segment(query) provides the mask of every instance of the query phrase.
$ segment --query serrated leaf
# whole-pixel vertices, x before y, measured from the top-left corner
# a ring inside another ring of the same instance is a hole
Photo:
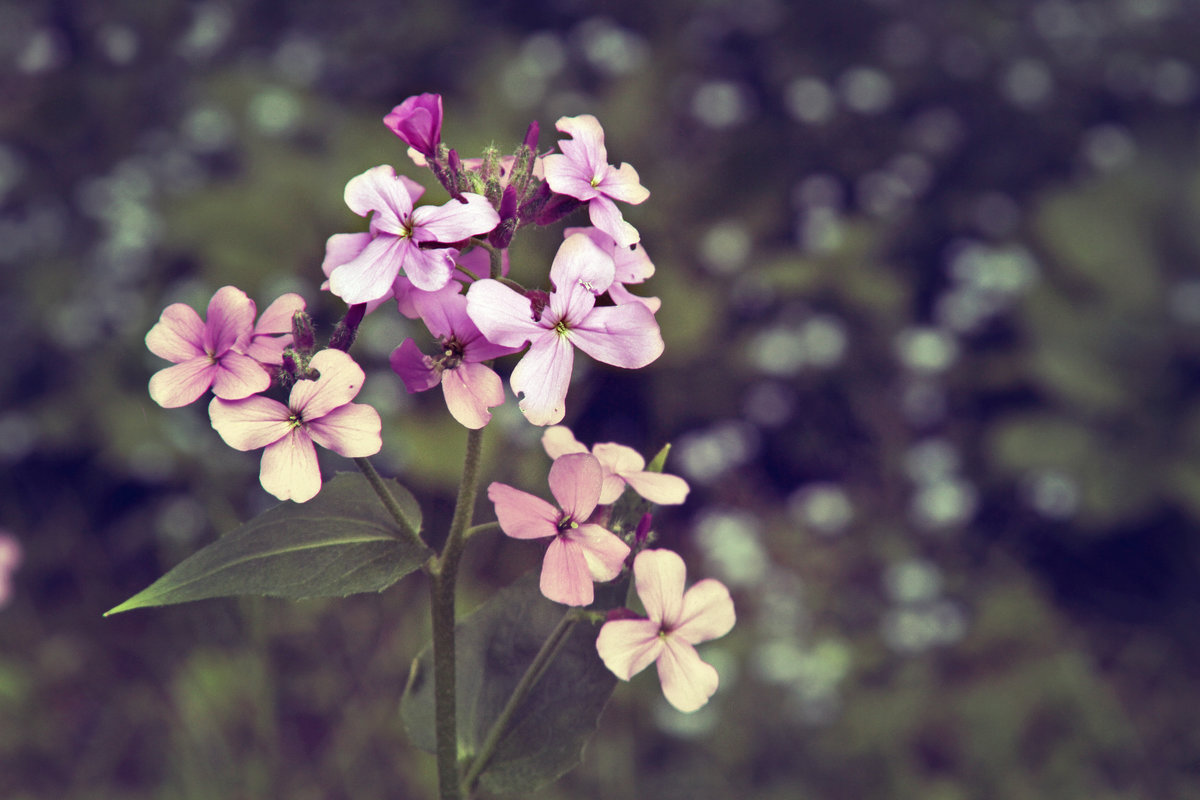
[[[105,616],[143,607],[173,604],[217,597],[260,595],[299,599],[381,591],[423,565],[432,552],[403,536],[366,479],[358,473],[339,473],[307,504],[283,503],[263,513],[184,560],[143,591],[107,612]],[[387,479],[385,483],[416,530],[420,529],[421,513],[415,498],[397,482]]]
[[[595,730],[601,713],[616,684],[616,678],[605,668],[595,649],[596,627],[578,621],[556,657],[520,707],[481,776],[481,787],[496,794],[528,794],[561,776],[579,763],[585,743]],[[535,575],[527,575],[464,618],[456,627],[456,692],[460,759],[473,758],[529,665],[568,609],[541,596]],[[436,750],[431,650],[427,648],[416,659],[402,702],[402,716],[414,744],[430,752]]]

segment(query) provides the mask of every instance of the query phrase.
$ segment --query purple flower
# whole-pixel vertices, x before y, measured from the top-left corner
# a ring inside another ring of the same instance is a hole
[[[564,229],[564,238],[578,232],[585,234],[603,250],[611,255],[614,261],[614,279],[607,291],[610,298],[617,304],[636,302],[643,304],[654,314],[661,308],[661,300],[655,297],[645,298],[634,295],[625,288],[625,284],[636,284],[644,282],[654,274],[655,268],[642,245],[637,243],[632,248],[618,245],[609,234],[595,227],[581,228],[576,227]]]
[[[384,124],[413,149],[426,158],[436,160],[440,141],[443,113],[441,95],[424,93],[406,99],[401,104],[394,107],[384,118]]]
[[[535,307],[530,300],[497,280],[478,280],[467,290],[468,314],[490,342],[516,348],[528,342],[530,347],[511,374],[510,382],[514,392],[525,395],[518,406],[533,425],[547,425],[559,422],[565,414],[565,398],[570,381],[575,345],[596,360],[624,368],[640,368],[654,361],[664,350],[663,340],[653,314],[641,304],[633,303],[608,307],[595,307],[595,295],[606,290],[613,280],[613,260],[585,235],[577,234],[567,238],[557,252],[549,274],[556,291],[550,293],[544,307]]]
[[[625,248],[638,242],[641,237],[634,227],[625,221],[613,201],[617,200],[637,205],[649,198],[649,191],[641,185],[636,170],[626,162],[617,169],[608,164],[603,131],[597,119],[591,115],[563,117],[556,122],[556,129],[573,137],[559,142],[561,153],[544,156],[543,166],[546,182],[553,191],[588,203],[590,221]]]
[[[499,222],[499,215],[483,196],[471,192],[462,195],[464,201],[452,200],[441,206],[413,208],[423,189],[411,179],[396,175],[391,166],[381,165],[349,180],[345,192],[346,205],[362,216],[372,214],[369,240],[358,238],[327,243],[327,256],[331,246],[348,255],[361,244],[361,249],[352,259],[341,264],[330,264],[330,290],[349,304],[368,303],[389,296],[395,279],[402,269],[416,287],[428,291],[440,289],[450,280],[457,251],[447,247],[426,249],[419,247],[422,243],[452,244],[489,231]]]
[[[149,391],[152,399],[162,407],[173,408],[191,404],[211,387],[217,397],[233,400],[247,397],[270,387],[270,377],[258,361],[243,352],[254,332],[255,305],[244,292],[232,286],[224,286],[210,299],[205,322],[190,306],[180,303],[169,305],[145,337],[147,347],[154,354],[175,364],[156,373],[150,380]]]
[[[424,391],[440,383],[448,408],[455,419],[467,428],[477,429],[486,425],[492,418],[488,408],[503,404],[505,398],[502,380],[492,369],[481,362],[516,352],[515,348],[499,346],[488,341],[466,314],[466,297],[460,294],[412,292],[410,301],[431,332],[438,337],[441,351],[436,357],[423,354],[412,339],[407,339],[393,351],[389,359],[393,369],[402,379],[409,394]]]
[[[626,681],[655,661],[665,698],[680,711],[691,712],[703,706],[716,690],[719,680],[716,670],[700,658],[693,645],[723,636],[731,630],[736,620],[733,603],[725,586],[713,579],[700,581],[685,592],[686,568],[681,557],[669,550],[644,550],[635,557],[633,569],[636,588],[649,619],[611,619],[603,625],[597,640],[597,651],[607,667],[619,678]]]
[[[600,463],[603,473],[603,487],[598,503],[608,505],[617,501],[627,485],[645,499],[661,505],[682,504],[686,499],[689,489],[685,480],[675,475],[645,471],[645,459],[632,448],[615,443],[596,443],[591,451]],[[569,454],[588,452],[587,448],[577,440],[568,427],[556,425],[546,429],[542,438],[543,447],[549,456],[556,460]]]
[[[597,524],[585,522],[597,505],[602,482],[601,469],[596,459],[589,454],[573,454],[554,461],[549,473],[549,485],[561,511],[545,500],[501,483],[493,482],[488,488],[488,497],[494,503],[497,518],[504,533],[513,538],[529,539],[552,538],[544,559],[540,582],[541,592],[550,600],[572,606],[586,606],[594,601],[593,581],[613,580],[620,572],[630,548],[611,532]]]
[[[245,451],[264,448],[259,477],[263,488],[281,500],[307,501],[318,493],[322,484],[314,442],[347,457],[363,457],[375,454],[381,449],[381,419],[373,407],[350,402],[360,390],[364,377],[362,369],[342,350],[326,349],[316,354],[308,365],[320,373],[318,379],[297,381],[292,388],[287,406],[269,398],[255,396],[233,401],[214,398],[209,407],[212,426],[231,447]]]

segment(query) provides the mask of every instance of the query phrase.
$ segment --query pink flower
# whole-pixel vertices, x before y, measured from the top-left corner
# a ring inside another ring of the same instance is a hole
[[[441,95],[424,93],[406,99],[385,116],[383,122],[408,145],[426,158],[436,159],[439,145],[443,118],[442,100]]]
[[[281,364],[283,350],[292,343],[292,327],[294,313],[306,309],[306,302],[299,294],[288,293],[275,300],[262,314],[254,326],[244,352],[262,364]]]
[[[281,500],[307,501],[319,493],[322,481],[313,442],[347,457],[366,457],[381,450],[381,421],[377,412],[368,405],[350,402],[360,390],[364,377],[363,371],[344,351],[327,349],[317,353],[308,364],[320,374],[316,380],[300,380],[293,385],[287,406],[269,398],[259,396],[233,401],[214,398],[209,407],[211,423],[227,444],[242,451],[264,448],[259,479],[266,490]]]
[[[149,391],[152,399],[162,407],[173,408],[191,404],[211,387],[217,397],[233,400],[244,398],[269,388],[270,376],[254,358],[243,353],[254,331],[255,305],[243,291],[231,286],[218,289],[210,301],[205,322],[190,306],[180,303],[169,305],[144,339],[149,350],[156,355],[176,364],[156,373],[150,380]]]
[[[0,607],[6,605],[12,595],[11,576],[20,564],[22,559],[22,551],[18,540],[6,531],[0,530]]]
[[[597,651],[607,667],[619,678],[627,681],[651,663],[656,662],[662,689],[667,700],[680,711],[690,712],[702,707],[715,692],[719,681],[717,670],[700,659],[693,645],[723,636],[731,630],[736,620],[733,603],[726,587],[712,578],[699,582],[685,592],[686,569],[682,558],[670,550],[644,550],[635,557],[633,569],[636,588],[649,619],[611,619],[602,626],[597,642]]]
[[[525,395],[518,406],[533,425],[547,425],[559,422],[565,414],[565,399],[572,371],[575,345],[598,361],[625,368],[640,368],[654,361],[664,351],[662,336],[652,313],[637,303],[595,308],[595,295],[604,292],[613,280],[613,260],[585,235],[579,234],[568,237],[559,248],[549,274],[555,288],[543,307],[498,281],[486,279],[473,283],[467,292],[468,314],[490,342],[517,348],[528,342],[530,347],[511,374],[510,382],[514,392]]]
[[[549,473],[549,486],[562,512],[545,500],[501,483],[493,482],[488,488],[488,497],[494,503],[498,522],[506,535],[520,539],[552,538],[544,559],[540,582],[541,592],[550,600],[572,606],[586,606],[594,601],[593,581],[613,580],[620,572],[630,548],[611,532],[597,524],[585,522],[597,505],[602,481],[600,464],[589,454],[573,454],[554,461]]]
[[[661,473],[645,471],[645,459],[633,449],[616,443],[597,443],[591,451],[601,465],[603,476],[603,486],[599,500],[600,504],[608,505],[617,501],[627,484],[646,500],[662,505],[682,504],[686,499],[689,489],[685,480],[677,476]],[[543,447],[549,456],[556,460],[568,454],[589,452],[575,437],[567,426],[557,425],[546,429],[542,438]]]
[[[409,393],[425,391],[440,383],[449,410],[458,422],[468,428],[477,429],[486,425],[492,418],[488,408],[503,404],[505,397],[503,384],[499,376],[489,367],[481,363],[517,351],[513,348],[496,345],[486,340],[466,313],[466,296],[444,291],[440,293],[412,292],[408,299],[432,333],[439,338],[441,354],[432,357],[423,354],[412,339],[407,339],[391,353],[390,362],[393,369],[402,379]]]
[[[636,170],[626,162],[617,169],[608,164],[603,131],[597,119],[591,115],[563,117],[556,122],[556,129],[573,137],[559,142],[561,153],[544,156],[543,166],[546,182],[553,191],[588,203],[590,221],[624,248],[639,242],[640,236],[634,227],[625,221],[613,201],[617,200],[637,205],[649,198],[649,191],[641,185]]]
[[[578,232],[585,234],[603,250],[611,255],[614,261],[614,279],[607,291],[610,298],[617,304],[636,302],[643,304],[654,314],[661,308],[661,300],[655,297],[645,298],[634,295],[626,289],[625,284],[636,284],[644,282],[654,274],[655,268],[642,245],[637,243],[633,248],[618,245],[609,234],[594,227],[583,228],[569,227],[564,230],[564,238]]]
[[[464,192],[463,201],[452,200],[441,206],[413,208],[424,189],[410,179],[396,175],[391,166],[381,165],[351,179],[346,186],[345,199],[350,209],[362,216],[372,215],[369,239],[344,239],[327,242],[327,261],[331,247],[348,255],[361,245],[361,250],[348,262],[330,265],[330,290],[349,304],[367,303],[389,296],[396,278],[402,269],[416,287],[428,291],[440,289],[450,280],[457,251],[447,247],[421,249],[421,243],[452,244],[489,231],[499,222],[499,215],[483,196]]]

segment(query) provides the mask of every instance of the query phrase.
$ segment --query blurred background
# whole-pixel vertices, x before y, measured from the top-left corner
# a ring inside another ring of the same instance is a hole
[[[318,289],[325,237],[365,227],[341,199],[348,178],[386,162],[443,194],[380,121],[405,96],[428,91],[445,95],[444,139],[466,157],[492,142],[509,152],[535,118],[550,149],[558,116],[592,112],[605,125],[610,161],[633,163],[652,198],[628,212],[658,270],[639,293],[661,297],[665,356],[636,374],[580,364],[565,420],[584,442],[621,441],[649,454],[673,442],[668,468],[692,482],[688,505],[656,516],[660,541],[685,553],[691,578],[718,577],[733,589],[740,625],[700,651],[721,670],[722,688],[702,712],[682,716],[664,702],[652,672],[619,687],[579,768],[537,798],[845,798],[1191,798],[1200,796],[1200,580],[1200,11],[1188,0],[829,0],[424,2],[0,0],[0,319],[7,348],[0,372],[0,539],[22,556],[0,561],[0,748],[2,798],[425,798],[435,783],[433,759],[412,749],[395,710],[409,663],[427,636],[424,578],[415,575],[382,594],[331,601],[218,600],[100,618],[180,560],[274,502],[257,484],[258,456],[229,450],[210,428],[203,404],[168,412],[149,401],[145,382],[161,366],[142,338],[170,302],[203,307],[215,289],[232,282],[264,306],[285,290],[303,293],[326,335],[344,308]],[[418,493],[431,531],[445,530],[465,439],[435,392],[410,398],[387,366],[387,353],[416,329],[386,309],[367,318],[354,353],[369,373],[362,397],[383,412],[386,448],[376,463]],[[489,428],[488,475],[541,493],[547,460],[510,399]],[[470,549],[460,599],[465,611],[537,564],[538,550],[496,537]],[[512,251],[516,277],[540,282],[561,236],[559,227],[519,234]],[[333,455],[324,474],[353,466]]]

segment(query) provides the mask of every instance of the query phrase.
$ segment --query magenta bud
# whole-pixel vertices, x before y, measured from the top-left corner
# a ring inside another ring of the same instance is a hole
[[[643,619],[637,614],[628,608],[622,607],[618,607],[608,611],[605,620],[607,622],[620,620],[637,619]]]
[[[645,512],[639,522],[635,534],[635,543],[638,545],[643,544],[647,539],[650,533],[652,521],[652,512]]]
[[[536,153],[539,134],[539,123],[535,120],[530,123],[523,141],[523,145]]]
[[[347,352],[356,339],[358,328],[366,314],[366,303],[351,305],[346,314],[336,327],[329,341],[329,347]]]
[[[583,205],[583,201],[566,195],[556,193],[551,195],[538,211],[534,223],[542,226],[554,224]]]
[[[506,186],[501,197],[499,210],[500,222],[493,230],[489,236],[489,242],[492,246],[502,249],[508,248],[518,224],[517,211],[518,196],[516,188],[511,184]]]

